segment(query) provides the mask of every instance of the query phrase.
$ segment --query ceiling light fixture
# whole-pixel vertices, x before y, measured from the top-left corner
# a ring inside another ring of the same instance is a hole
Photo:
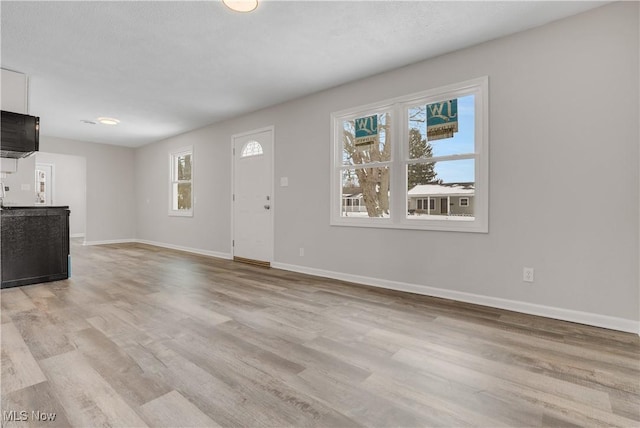
[[[106,117],[100,117],[96,119],[99,123],[107,125],[116,125],[120,122],[118,119]]]
[[[232,10],[238,12],[250,12],[254,10],[258,7],[258,0],[221,0],[225,5]]]

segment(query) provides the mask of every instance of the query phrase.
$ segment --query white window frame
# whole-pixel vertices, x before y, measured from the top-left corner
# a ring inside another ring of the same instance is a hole
[[[369,227],[425,230],[488,233],[489,173],[489,131],[488,77],[484,76],[466,81],[337,112],[331,113],[332,139],[331,149],[330,206],[330,225],[335,226]],[[407,164],[415,163],[418,159],[409,159],[408,138],[408,108],[419,103],[429,104],[474,94],[475,142],[474,153],[468,154],[434,157],[429,160],[433,162],[469,159],[475,159],[474,220],[460,221],[449,216],[435,216],[420,220],[408,215],[407,174]],[[392,144],[391,161],[370,166],[388,166],[390,170],[390,218],[345,217],[341,216],[342,189],[341,173],[344,169],[361,167],[358,165],[342,166],[342,142],[343,122],[377,113],[384,110],[391,111],[391,132]]]
[[[468,197],[459,197],[459,201],[458,199],[459,205],[461,207],[469,207],[470,198]],[[464,199],[465,203],[466,202],[465,204],[462,203]]]
[[[193,217],[194,205],[195,200],[194,193],[194,171],[195,159],[193,146],[189,146],[180,148],[169,153],[169,211],[169,216],[186,217]],[[174,196],[173,192],[174,184],[182,182],[191,182],[191,209],[187,210],[177,210],[173,209],[173,200]],[[178,180],[174,175],[176,170],[174,167],[177,157],[191,154],[191,180]]]

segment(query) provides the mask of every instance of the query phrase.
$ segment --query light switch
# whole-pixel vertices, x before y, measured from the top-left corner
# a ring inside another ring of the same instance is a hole
[[[280,180],[280,186],[283,187],[287,187],[288,185],[288,177],[281,177]]]

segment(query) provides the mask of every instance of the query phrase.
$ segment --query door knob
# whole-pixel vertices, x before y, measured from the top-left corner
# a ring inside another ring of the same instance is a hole
[[[269,208],[270,210],[270,205],[266,204],[265,206],[264,204],[264,208],[268,210]]]

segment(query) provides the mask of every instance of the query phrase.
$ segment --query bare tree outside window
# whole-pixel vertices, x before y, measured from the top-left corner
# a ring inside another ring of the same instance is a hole
[[[177,206],[178,210],[190,210],[192,205],[191,184],[191,154],[179,156],[177,160],[178,175],[177,194]]]
[[[384,163],[388,163],[391,159],[390,113],[380,113],[378,117],[378,144],[372,144],[358,147],[355,143],[355,120],[348,120],[343,122],[343,165],[350,165],[354,167],[343,170],[343,178],[348,183],[358,182],[358,189],[362,195],[362,199],[369,217],[388,217],[390,213],[389,205],[390,189],[390,168]]]

